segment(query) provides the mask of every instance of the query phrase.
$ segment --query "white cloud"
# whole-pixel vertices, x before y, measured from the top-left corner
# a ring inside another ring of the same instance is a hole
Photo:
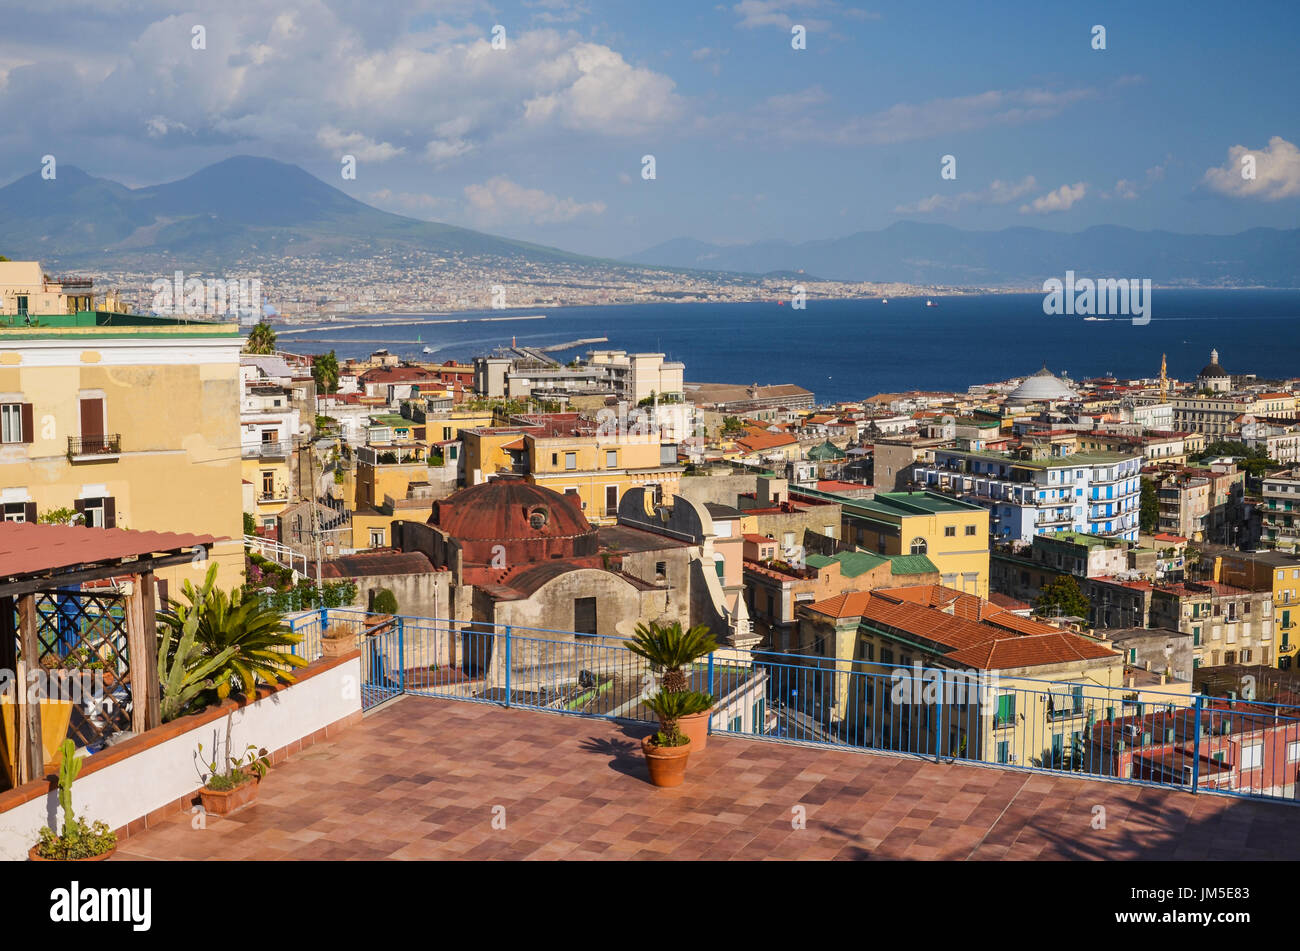
[[[1020,207],[1019,212],[1023,214],[1042,214],[1058,212],[1067,210],[1084,197],[1087,187],[1086,183],[1079,182],[1072,185],[1064,185]]]
[[[412,217],[421,217],[426,214],[431,214],[445,211],[453,207],[455,203],[447,199],[425,193],[401,192],[395,193],[389,189],[381,189],[367,195],[367,202],[383,209]]]
[[[1251,150],[1239,144],[1229,148],[1227,161],[1222,166],[1208,169],[1202,179],[1203,183],[1216,192],[1233,197],[1255,198],[1266,201],[1275,201],[1300,195],[1300,148],[1279,136],[1273,136],[1264,150]],[[1254,179],[1244,177],[1243,157],[1254,156]]]
[[[1136,200],[1139,196],[1139,187],[1133,182],[1126,179],[1120,179],[1116,183],[1112,193],[1114,197],[1125,200]]]
[[[797,92],[771,96],[766,101],[766,105],[773,110],[779,112],[795,112],[828,101],[831,96],[818,84]]]
[[[485,224],[517,223],[546,224],[565,223],[585,214],[602,215],[607,208],[603,202],[580,203],[570,198],[561,198],[538,189],[522,186],[502,176],[496,176],[484,183],[466,186],[464,190],[471,216]]]
[[[793,13],[810,9],[829,9],[835,5],[824,0],[742,0],[733,6],[733,12],[741,18],[736,28],[749,29],[773,26],[788,30],[797,23],[804,26],[811,31],[828,28],[829,22],[821,19],[811,19],[801,16],[796,20]]]
[[[147,135],[152,138],[162,138],[174,131],[181,132],[188,132],[189,128],[184,123],[171,121],[164,116],[156,115],[146,121],[145,125]]]
[[[524,105],[524,120],[535,123],[554,122],[568,129],[619,135],[633,135],[665,124],[677,118],[683,108],[680,99],[673,91],[675,83],[667,76],[627,63],[621,55],[608,47],[590,43],[579,43],[559,53],[546,63],[540,78],[552,79],[553,90],[527,100]]]
[[[334,153],[354,155],[359,161],[382,162],[391,159],[405,152],[405,148],[394,146],[386,142],[377,143],[368,137],[358,132],[346,133],[336,127],[326,125],[317,132],[317,141],[324,148]]]
[[[968,205],[1001,205],[1010,203],[1024,196],[1037,186],[1036,179],[1031,175],[1017,182],[1004,182],[996,179],[985,189],[958,193],[952,195],[934,194],[911,205],[899,205],[894,209],[895,213],[915,213],[926,214],[938,211],[952,212]]]

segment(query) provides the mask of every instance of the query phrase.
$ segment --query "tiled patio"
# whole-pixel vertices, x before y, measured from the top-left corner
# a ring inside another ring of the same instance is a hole
[[[379,710],[340,736],[296,755],[266,776],[255,805],[227,819],[213,817],[198,831],[184,814],[123,841],[115,857],[126,859],[974,859],[1284,859],[1300,855],[1300,814],[1294,807],[1120,784],[713,736],[705,753],[693,755],[686,785],[666,791],[649,785],[638,745],[646,729],[603,721],[455,701],[406,697]],[[1096,806],[1105,808],[1105,828],[1093,829]],[[798,805],[806,812],[806,828],[792,828]]]

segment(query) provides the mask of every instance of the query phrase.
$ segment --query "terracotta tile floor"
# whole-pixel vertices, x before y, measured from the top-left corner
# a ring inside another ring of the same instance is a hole
[[[673,790],[649,785],[638,744],[645,727],[455,701],[407,697],[372,713],[359,725],[286,761],[266,776],[255,806],[196,831],[185,814],[122,842],[115,859],[867,859],[1282,859],[1300,856],[1300,814],[1294,807],[1136,786],[715,736],[704,753],[692,755],[687,783]],[[1093,829],[1096,806],[1105,807],[1105,828]],[[805,828],[794,828],[796,806],[805,814]],[[504,818],[505,828],[493,828],[494,815]]]

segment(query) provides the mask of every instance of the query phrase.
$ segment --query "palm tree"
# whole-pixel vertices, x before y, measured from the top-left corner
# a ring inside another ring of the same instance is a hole
[[[637,625],[634,638],[625,642],[628,649],[649,662],[653,671],[662,672],[661,686],[665,692],[680,693],[688,690],[688,680],[682,668],[717,649],[717,642],[707,625],[697,625],[684,632],[680,621],[668,626],[653,622],[648,625],[641,623]]]
[[[276,335],[268,323],[263,319],[252,328],[244,348],[244,352],[252,354],[269,355],[275,353]]]
[[[313,359],[311,372],[317,386],[318,391],[327,394],[333,393],[338,388],[340,372],[335,352],[331,350],[328,354],[318,355]]]
[[[658,746],[679,746],[685,743],[680,731],[679,722],[681,718],[706,711],[713,705],[713,698],[707,693],[692,691],[671,692],[665,688],[642,702],[656,715],[660,722],[660,734],[655,738]]]
[[[216,657],[233,648],[217,672],[210,675],[216,684],[217,697],[224,699],[236,685],[246,693],[259,682],[294,682],[292,669],[305,666],[310,661],[287,651],[303,639],[288,630],[280,613],[266,606],[257,598],[243,599],[238,589],[228,595],[214,586],[217,565],[212,564],[203,585],[197,589],[187,580],[182,590],[185,601],[169,599],[168,609],[158,612],[159,620],[179,636],[190,617],[197,617],[196,641],[201,649],[200,657]]]

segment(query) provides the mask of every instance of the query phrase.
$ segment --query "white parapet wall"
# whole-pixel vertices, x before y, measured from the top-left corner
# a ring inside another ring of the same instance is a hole
[[[175,812],[201,787],[199,745],[206,760],[222,754],[228,723],[231,731],[231,755],[239,755],[249,745],[270,751],[275,762],[361,718],[361,673],[359,656],[354,655],[336,660],[322,660],[297,672],[298,682],[275,690],[248,704],[228,703],[169,723],[85,759],[73,789],[73,811],[90,821],[101,820],[116,830],[138,829],[152,815]],[[0,794],[0,860],[24,860],[42,826],[62,824],[56,786],[43,779]]]

